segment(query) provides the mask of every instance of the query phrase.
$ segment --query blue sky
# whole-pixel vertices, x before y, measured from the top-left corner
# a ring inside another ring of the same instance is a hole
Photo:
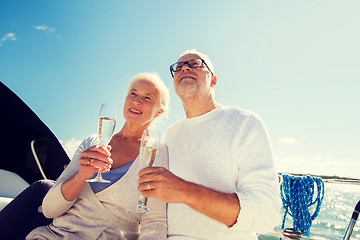
[[[25,101],[56,135],[70,153],[83,138],[96,132],[98,111],[102,102],[113,102],[122,105],[128,82],[133,75],[142,72],[158,72],[171,90],[171,111],[161,126],[163,133],[168,125],[185,116],[181,103],[173,91],[169,67],[185,49],[194,48],[209,55],[213,62],[218,80],[216,99],[218,103],[244,108],[258,113],[267,125],[274,148],[277,166],[280,171],[320,174],[334,174],[352,177],[360,177],[360,139],[360,114],[359,109],[360,93],[360,0],[317,0],[287,1],[283,0],[213,1],[179,1],[61,0],[1,0],[0,5],[0,80]]]

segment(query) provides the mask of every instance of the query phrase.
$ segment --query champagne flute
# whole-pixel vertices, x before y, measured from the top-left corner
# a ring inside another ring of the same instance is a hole
[[[103,103],[101,107],[101,108],[99,116],[99,126],[98,133],[100,141],[100,145],[101,145],[106,148],[111,139],[115,129],[117,119],[117,115],[118,109],[116,104]],[[102,178],[101,169],[99,169],[97,174],[95,178],[87,180],[89,182],[96,182],[109,183],[111,182]]]
[[[140,168],[142,169],[146,167],[151,167],[155,165],[155,163],[159,147],[160,141],[160,133],[156,134],[155,138],[151,137],[148,129],[145,129],[142,136],[140,147],[140,151],[139,155],[140,159]],[[130,211],[141,213],[145,213],[151,210],[146,206],[147,198],[140,194],[140,197],[138,203],[135,207],[132,207],[126,208]]]

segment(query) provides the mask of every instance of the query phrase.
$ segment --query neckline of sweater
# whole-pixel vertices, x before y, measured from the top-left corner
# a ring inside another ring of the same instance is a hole
[[[188,118],[184,118],[184,122],[188,123],[193,124],[205,121],[211,118],[217,114],[223,107],[222,105],[217,105],[217,107],[206,113],[196,117]]]

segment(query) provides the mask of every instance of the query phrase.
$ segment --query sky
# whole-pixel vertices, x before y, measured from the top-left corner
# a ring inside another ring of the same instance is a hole
[[[213,63],[218,80],[215,92],[216,103],[246,109],[257,113],[265,121],[273,146],[276,165],[279,172],[333,175],[360,178],[360,126],[359,104],[360,100],[360,1],[356,0],[234,0],[218,1],[210,0],[158,1],[82,0],[0,0],[0,80],[13,91],[34,111],[59,139],[70,156],[82,140],[89,135],[96,133],[99,110],[102,102],[116,103],[122,106],[128,83],[132,76],[142,72],[157,72],[170,89],[170,111],[159,127],[163,133],[175,121],[185,117],[181,102],[174,93],[169,67],[186,49],[195,49],[208,55]]]

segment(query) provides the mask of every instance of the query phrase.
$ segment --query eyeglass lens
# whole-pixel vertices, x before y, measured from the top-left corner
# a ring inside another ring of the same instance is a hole
[[[194,68],[201,67],[202,63],[202,59],[193,59],[188,61],[182,62],[180,62],[173,64],[173,68],[174,72],[180,71],[185,64],[187,64],[190,68]]]

